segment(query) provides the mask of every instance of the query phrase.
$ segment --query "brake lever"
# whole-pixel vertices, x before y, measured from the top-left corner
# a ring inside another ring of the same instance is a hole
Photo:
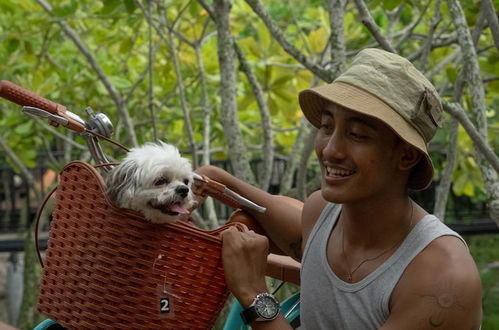
[[[27,106],[23,106],[22,111],[25,113],[35,117],[47,118],[49,121],[54,122],[59,125],[65,126],[68,125],[69,121],[65,118],[57,115],[55,115],[49,112],[35,107]]]

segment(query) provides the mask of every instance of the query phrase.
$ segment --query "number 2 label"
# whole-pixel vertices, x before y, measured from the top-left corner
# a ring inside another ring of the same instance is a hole
[[[161,298],[160,301],[160,312],[163,313],[169,313],[170,311],[170,306],[169,299],[167,298]]]

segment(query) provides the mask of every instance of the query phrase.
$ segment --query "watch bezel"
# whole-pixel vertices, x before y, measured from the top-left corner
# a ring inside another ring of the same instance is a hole
[[[258,317],[257,322],[258,320],[265,321],[270,321],[276,318],[279,313],[280,309],[280,305],[277,299],[272,294],[268,293],[261,293],[256,296],[254,301],[252,305]],[[261,310],[262,306],[267,306],[268,305],[264,303],[261,307],[259,304],[258,305],[259,301],[265,301],[263,300],[267,300],[274,304],[275,308],[275,312],[273,315],[269,316],[264,315]]]

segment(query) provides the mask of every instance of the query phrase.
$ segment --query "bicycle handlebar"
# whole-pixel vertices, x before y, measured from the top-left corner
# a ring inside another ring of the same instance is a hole
[[[22,110],[32,115],[48,118],[50,123],[55,126],[61,125],[78,133],[93,132],[93,134],[99,133],[102,138],[109,138],[112,132],[112,125],[107,116],[100,114],[94,115],[92,111],[88,107],[87,112],[91,117],[90,121],[86,122],[70,111],[63,105],[54,102],[34,93],[7,80],[0,80],[0,97],[4,98],[25,108]],[[197,176],[197,181],[204,181],[206,192],[211,196],[225,204],[237,208],[244,206],[257,211],[261,213],[265,212],[265,208],[259,206],[227,188],[221,184],[211,180]],[[86,134],[84,136],[90,151],[97,164],[105,164],[109,163],[98,143],[98,139],[93,136]],[[103,169],[109,170],[107,166]]]
[[[67,124],[63,126],[80,133],[84,132],[86,130],[85,126],[72,118],[68,115],[66,107],[60,104],[54,102],[36,94],[9,81],[5,80],[0,80],[0,96],[12,102],[22,106],[26,106],[35,107],[47,111],[52,114],[63,118],[67,120]],[[54,124],[58,126],[58,123]]]

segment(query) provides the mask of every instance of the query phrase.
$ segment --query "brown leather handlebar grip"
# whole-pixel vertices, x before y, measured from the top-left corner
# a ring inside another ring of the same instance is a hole
[[[53,114],[64,118],[68,120],[67,128],[80,132],[85,131],[85,127],[81,124],[68,117],[65,106],[46,99],[38,95],[7,80],[0,80],[0,97],[4,98],[12,102],[22,106],[30,106],[45,110]]]
[[[208,177],[203,175],[204,182],[200,183],[196,188],[196,194],[201,195],[207,195],[215,199],[224,204],[237,209],[241,208],[241,204],[237,201],[229,196],[225,195],[224,193],[226,186],[216,181],[211,179]]]

